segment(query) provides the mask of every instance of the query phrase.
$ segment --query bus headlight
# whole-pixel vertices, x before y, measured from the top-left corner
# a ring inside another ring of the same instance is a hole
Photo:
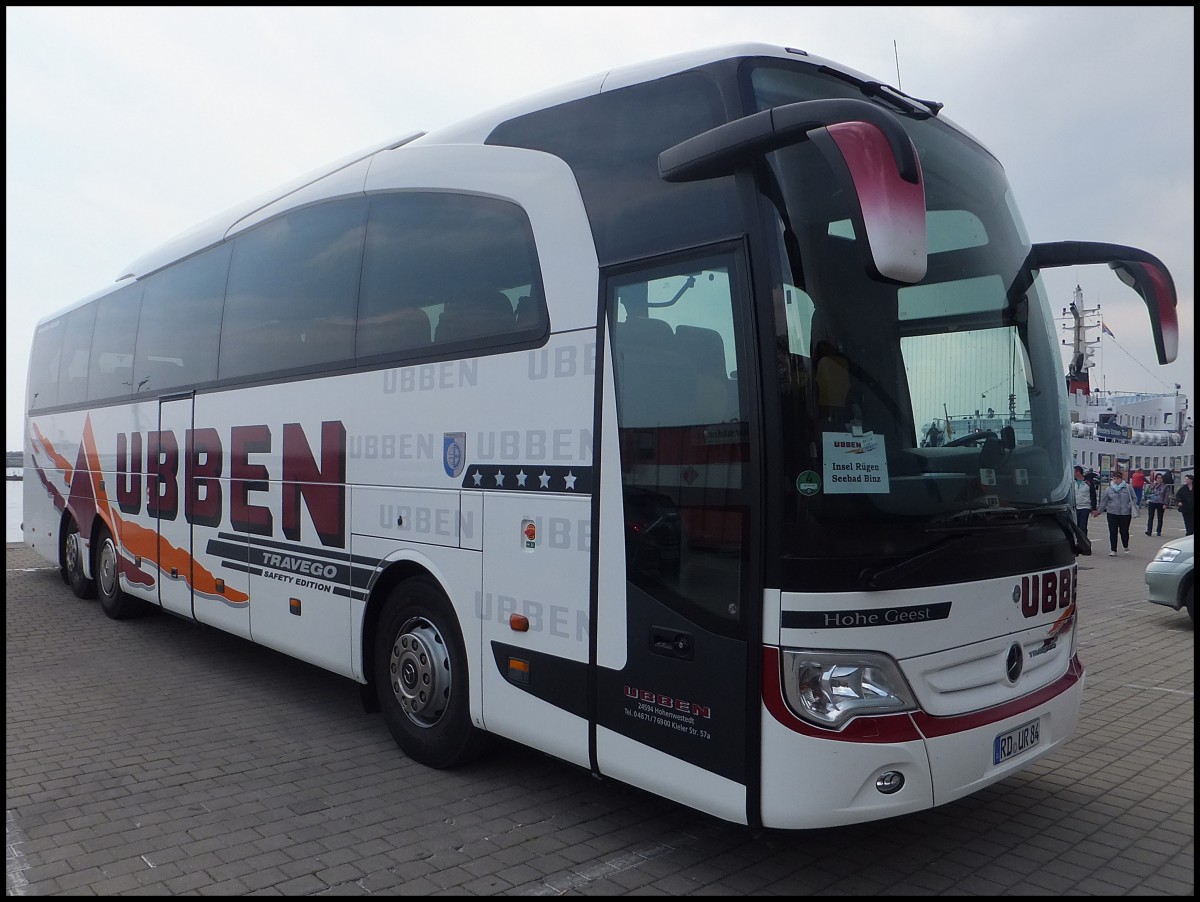
[[[895,661],[887,655],[870,652],[821,652],[806,650],[783,650],[783,680],[786,698],[793,711],[806,720],[823,727],[838,729],[853,717],[895,713],[916,709],[914,696]]]

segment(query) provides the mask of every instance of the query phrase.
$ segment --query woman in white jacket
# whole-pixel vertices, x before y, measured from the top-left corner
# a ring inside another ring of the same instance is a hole
[[[1111,550],[1108,556],[1115,556],[1117,552],[1117,541],[1119,536],[1126,554],[1129,554],[1129,529],[1135,504],[1134,494],[1120,470],[1114,470],[1111,475],[1109,486],[1100,494],[1097,510],[1093,511],[1093,516],[1098,516],[1102,511],[1107,514]]]

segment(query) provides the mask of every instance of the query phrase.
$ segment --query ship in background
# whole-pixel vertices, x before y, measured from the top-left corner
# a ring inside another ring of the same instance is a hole
[[[1194,431],[1188,398],[1177,383],[1172,391],[1161,392],[1097,391],[1092,387],[1089,372],[1094,365],[1093,355],[1105,334],[1112,335],[1102,321],[1099,307],[1084,308],[1082,289],[1077,285],[1068,313],[1072,320],[1063,326],[1071,332],[1071,342],[1063,341],[1069,352],[1067,383],[1073,462],[1105,476],[1116,466],[1123,470],[1170,471],[1179,486],[1182,475],[1194,472]],[[1096,338],[1088,336],[1098,330]]]
[[[1092,387],[1089,371],[1094,367],[1094,354],[1105,334],[1112,335],[1102,321],[1099,307],[1084,308],[1082,289],[1077,285],[1071,305],[1063,311],[1070,337],[1062,342],[1068,354],[1066,378],[1073,463],[1099,474],[1105,481],[1112,469],[1171,472],[1175,486],[1181,484],[1183,475],[1194,471],[1194,433],[1188,397],[1175,385],[1173,391],[1147,392],[1098,390]],[[972,442],[979,437],[1003,435],[1010,428],[1018,441],[1031,430],[1027,410],[992,411],[964,415],[951,414],[926,426],[923,443],[939,445]]]

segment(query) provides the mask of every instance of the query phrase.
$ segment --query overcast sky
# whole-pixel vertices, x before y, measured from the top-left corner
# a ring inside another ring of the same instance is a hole
[[[1033,241],[1090,240],[1136,245],[1160,257],[1172,271],[1180,299],[1181,344],[1177,363],[1158,367],[1143,303],[1103,266],[1047,272],[1053,308],[1066,307],[1078,282],[1089,307],[1099,303],[1115,339],[1105,339],[1101,377],[1109,390],[1169,390],[1177,382],[1194,402],[1194,7],[752,7],[85,8],[7,6],[6,11],[6,448],[21,449],[26,372],[33,327],[40,318],[110,284],[126,265],[191,226],[301,174],[379,141],[444,126],[494,106],[593,73],[687,50],[744,40],[803,48],[945,105],[944,114],[989,146],[1004,164]]]

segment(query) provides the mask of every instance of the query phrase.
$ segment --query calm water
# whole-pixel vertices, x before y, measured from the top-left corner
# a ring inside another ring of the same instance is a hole
[[[23,538],[21,529],[22,515],[22,481],[6,481],[7,489],[6,542],[22,542]]]

